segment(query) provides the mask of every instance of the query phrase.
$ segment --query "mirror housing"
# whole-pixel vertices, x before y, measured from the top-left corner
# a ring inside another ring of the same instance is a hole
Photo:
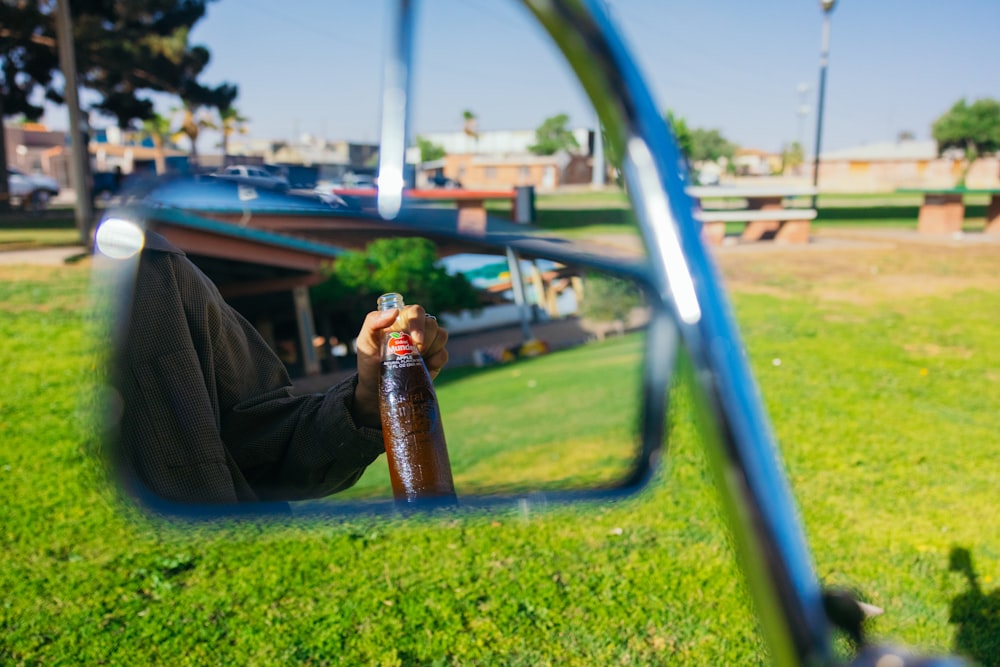
[[[465,507],[617,496],[633,492],[648,479],[663,442],[663,414],[677,342],[674,326],[651,286],[649,265],[639,243],[628,249],[571,239],[489,217],[485,227],[468,230],[456,210],[429,209],[410,201],[392,222],[360,207],[332,207],[321,201],[273,192],[235,208],[240,185],[178,178],[105,215],[97,231],[98,272],[113,281],[118,298],[112,392],[119,407],[109,428],[111,458],[126,492],[149,510],[162,515],[215,517],[251,513],[339,514],[394,512],[378,450],[369,437],[363,460],[339,479],[331,462],[314,463],[315,452],[262,453],[261,432],[273,436],[263,416],[275,400],[285,412],[300,402],[317,411],[337,390],[322,385],[336,377],[350,382],[349,333],[322,334],[302,322],[320,321],[323,280],[335,280],[337,263],[347,264],[380,242],[400,243],[392,252],[426,244],[447,274],[478,282],[474,308],[438,315],[451,334],[449,364],[437,381],[461,505]],[[232,329],[256,367],[243,371],[210,323]],[[579,313],[600,298],[610,302],[635,297],[629,313],[585,317]],[[484,389],[499,409],[473,410],[459,398]],[[599,414],[604,408],[611,416],[603,424],[574,427],[575,415]],[[226,382],[264,382],[249,393],[230,399]],[[616,352],[596,345],[608,332],[625,334]],[[560,382],[551,381],[562,355],[573,375]],[[296,455],[303,470],[273,473]],[[295,435],[279,447],[314,447]],[[298,326],[296,345],[288,345],[288,326]],[[478,310],[501,318],[505,334]],[[609,388],[602,392],[593,378],[603,375]],[[281,377],[286,369],[301,377],[291,383]],[[553,421],[564,425],[565,437],[548,427]],[[560,312],[560,294],[574,302]],[[356,303],[371,311],[375,299]],[[238,426],[250,413],[252,428]],[[211,424],[221,424],[221,443]],[[338,374],[322,374],[336,363]],[[532,374],[547,378],[542,388]],[[257,461],[241,449],[256,450]],[[336,317],[350,322],[342,308]],[[618,366],[606,357],[619,354]]]

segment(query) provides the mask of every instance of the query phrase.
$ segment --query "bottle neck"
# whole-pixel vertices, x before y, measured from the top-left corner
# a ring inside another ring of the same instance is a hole
[[[397,293],[387,293],[379,296],[377,303],[377,307],[379,311],[384,311],[394,309],[402,309],[405,305],[402,295]]]

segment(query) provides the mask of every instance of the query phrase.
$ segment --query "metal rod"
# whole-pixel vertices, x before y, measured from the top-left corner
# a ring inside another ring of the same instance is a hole
[[[825,95],[825,87],[829,53],[830,31],[830,10],[825,10],[822,33],[820,67],[817,108],[817,121],[815,143],[813,178],[814,193],[812,199],[812,208],[816,210],[818,198],[818,185],[820,157]]]
[[[382,102],[382,121],[379,160],[377,206],[380,215],[386,219],[394,219],[401,209],[407,141],[407,131],[410,88],[410,73],[416,0],[399,0],[396,6],[391,43],[394,48],[387,56],[385,65]]]

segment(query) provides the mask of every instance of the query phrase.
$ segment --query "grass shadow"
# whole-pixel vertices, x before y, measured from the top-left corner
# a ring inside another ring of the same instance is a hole
[[[983,591],[973,565],[970,550],[960,547],[956,547],[951,550],[949,561],[949,570],[964,575],[968,584],[968,590],[957,595],[951,602],[948,621],[956,626],[955,645],[957,651],[976,660],[984,667],[1000,667],[1000,587],[988,593]]]
[[[897,220],[911,220],[915,225],[919,215],[920,205],[899,206],[843,206],[821,207],[817,210],[816,222],[829,223],[861,223]],[[965,212],[965,218],[980,218],[986,215],[987,205],[966,205]]]
[[[632,210],[628,208],[582,208],[578,209],[537,209],[535,224],[539,227],[547,229],[561,229],[578,227],[586,225],[626,225],[633,226],[637,224]]]

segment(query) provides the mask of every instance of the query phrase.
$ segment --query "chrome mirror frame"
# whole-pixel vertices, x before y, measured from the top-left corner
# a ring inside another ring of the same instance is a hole
[[[663,304],[673,315],[693,371],[700,430],[735,540],[740,560],[772,662],[780,665],[834,665],[832,640],[833,623],[824,607],[824,600],[768,418],[754,380],[725,290],[694,218],[694,202],[686,190],[688,175],[684,160],[635,63],[600,0],[522,0],[563,53],[596,110],[612,153],[619,156],[626,184],[648,251],[654,283]],[[895,656],[892,664],[958,665],[963,663],[949,658],[912,661],[890,649],[869,648],[861,651],[854,664],[876,664],[882,657]]]

